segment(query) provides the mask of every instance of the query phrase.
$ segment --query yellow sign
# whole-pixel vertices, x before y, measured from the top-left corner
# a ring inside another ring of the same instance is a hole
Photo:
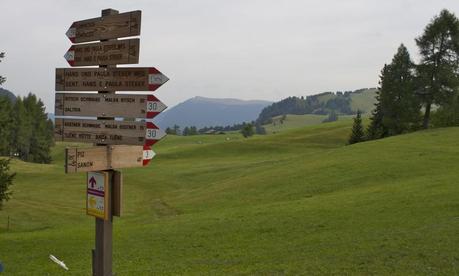
[[[108,173],[102,171],[98,172],[87,172],[87,214],[106,220],[108,219],[109,212],[108,207],[109,192],[108,185]]]

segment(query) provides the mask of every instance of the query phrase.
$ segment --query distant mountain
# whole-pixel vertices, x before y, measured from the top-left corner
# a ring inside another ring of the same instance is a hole
[[[16,98],[16,97],[11,91],[1,88],[0,89],[0,96],[5,96],[9,98],[12,102],[15,102]]]
[[[369,113],[373,110],[376,99],[376,88],[365,88],[360,90],[341,92],[328,92],[302,97],[289,97],[264,108],[257,119],[258,123],[265,124],[269,123],[273,117],[290,114],[293,115],[303,115],[307,114],[322,115],[326,115],[334,112],[339,115],[353,115],[359,110],[365,114]]]
[[[167,110],[159,115],[155,119],[155,123],[162,128],[172,127],[176,124],[182,128],[188,126],[195,126],[199,128],[207,126],[225,126],[255,120],[263,108],[271,104],[273,102],[257,100],[250,100],[248,101],[236,99],[222,99],[199,97],[194,97]]]

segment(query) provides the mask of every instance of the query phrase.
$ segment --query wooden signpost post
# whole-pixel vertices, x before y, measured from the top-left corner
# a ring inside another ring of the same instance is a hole
[[[64,57],[72,67],[99,65],[99,68],[56,68],[56,91],[73,91],[73,93],[56,93],[55,106],[55,141],[85,142],[94,143],[94,147],[66,148],[65,173],[87,172],[86,190],[87,214],[95,217],[96,229],[95,248],[92,252],[93,275],[100,276],[112,275],[112,224],[113,216],[121,216],[122,186],[122,175],[116,168],[140,167],[146,166],[155,155],[150,147],[166,135],[153,122],[147,121],[166,109],[165,105],[152,94],[137,95],[134,91],[155,91],[169,79],[154,67],[131,67],[115,68],[119,64],[136,64],[139,60],[140,39],[136,38],[117,40],[117,38],[140,35],[141,11],[133,11],[120,14],[116,10],[108,9],[102,11],[102,17],[73,22],[66,35],[73,43],[92,42],[72,45]],[[126,94],[116,94],[115,91],[126,91]],[[86,93],[91,91],[98,93]]]

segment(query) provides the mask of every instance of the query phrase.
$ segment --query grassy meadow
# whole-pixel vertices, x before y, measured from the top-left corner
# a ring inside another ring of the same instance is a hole
[[[154,147],[157,155],[147,168],[124,169],[124,214],[114,220],[114,272],[118,275],[314,275],[322,274],[395,275],[454,275],[459,273],[459,128],[429,130],[345,147],[352,120],[342,120],[337,122],[283,130],[279,133],[245,139],[238,133],[210,136],[167,137]],[[7,275],[91,275],[91,250],[94,245],[94,218],[85,215],[85,173],[64,175],[63,160],[64,144],[57,144],[53,151],[54,160],[51,166],[14,161],[12,169],[18,173],[13,188],[14,196],[0,212],[0,259]],[[48,259],[50,253],[65,262],[69,268],[67,272]],[[6,229],[8,216],[10,220],[10,230]]]

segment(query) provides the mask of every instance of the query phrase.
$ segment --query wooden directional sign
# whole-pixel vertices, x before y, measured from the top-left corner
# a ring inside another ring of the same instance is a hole
[[[56,91],[154,91],[160,87],[163,84],[169,79],[154,67],[146,67],[134,68],[130,68],[56,68],[56,83],[55,87]]]
[[[55,116],[104,117],[142,118],[153,118],[168,107],[152,95],[113,94],[70,93],[56,93],[55,100]]]
[[[108,211],[109,201],[109,187],[108,189],[109,181],[109,173],[101,171],[99,172],[87,172],[87,214],[106,220],[108,219],[109,209]]]
[[[141,17],[141,11],[133,11],[119,14],[100,17],[74,22],[73,23],[66,33],[67,37],[74,43],[88,42],[90,41],[110,39],[140,35]]]
[[[154,144],[166,135],[164,131],[160,130],[157,126],[150,122],[136,121],[95,120],[77,119],[66,119],[56,118],[55,121],[54,135],[56,141],[84,142],[91,143],[95,143],[113,145],[145,145],[150,146]]]
[[[71,66],[107,65],[124,64],[137,64],[139,60],[139,39],[128,39],[124,40],[118,40],[103,42],[75,45],[71,46],[64,57]]]
[[[114,169],[118,168],[139,167],[146,166],[155,155],[151,148],[147,146],[114,145],[112,146],[101,146],[86,148],[67,148],[65,151],[65,172],[70,173],[94,171]]]

